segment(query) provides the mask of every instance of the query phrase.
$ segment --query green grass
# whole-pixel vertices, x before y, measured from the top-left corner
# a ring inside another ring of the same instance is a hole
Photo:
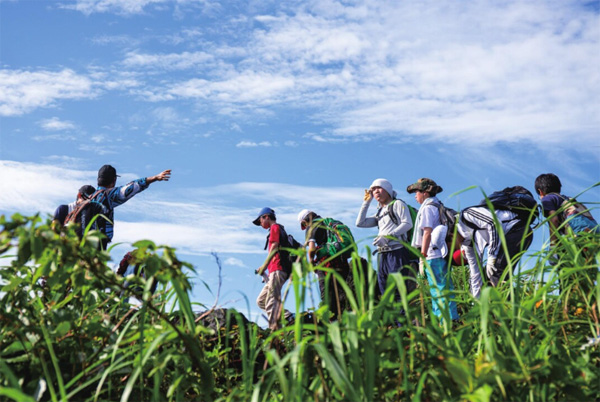
[[[230,309],[217,332],[201,326],[189,296],[191,286],[186,274],[193,268],[177,258],[174,250],[145,240],[135,244],[137,257],[142,260],[149,276],[160,283],[156,295],[150,295],[151,282],[138,277],[143,304],[135,311],[122,303],[121,292],[134,297],[107,265],[109,255],[95,249],[100,235],[91,231],[81,243],[72,231],[62,234],[41,218],[15,215],[9,219],[0,216],[0,250],[5,262],[0,270],[0,395],[2,400],[97,401],[186,401],[195,400],[308,401],[349,400],[353,401],[442,400],[494,401],[595,400],[600,393],[600,346],[581,347],[600,334],[598,268],[600,245],[596,237],[586,236],[565,240],[551,250],[534,252],[525,271],[511,275],[510,281],[497,288],[486,287],[477,301],[468,292],[468,267],[453,268],[455,295],[461,317],[460,323],[440,322],[432,313],[428,285],[421,277],[419,289],[407,295],[403,278],[395,274],[381,300],[374,299],[375,271],[371,269],[366,279],[356,263],[359,254],[354,250],[353,274],[360,291],[351,290],[350,307],[338,321],[331,321],[331,313],[324,307],[307,316],[302,311],[309,295],[311,267],[304,261],[295,265],[288,295],[294,298],[298,320],[271,334]],[[403,305],[393,303],[392,293],[400,291]],[[555,280],[560,278],[563,290],[558,294]],[[558,254],[555,265],[548,264]],[[398,315],[402,307],[407,315]]]

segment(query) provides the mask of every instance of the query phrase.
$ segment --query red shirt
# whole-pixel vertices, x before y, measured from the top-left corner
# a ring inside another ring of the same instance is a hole
[[[280,228],[278,224],[273,224],[270,228],[268,243],[268,249],[269,253],[272,248],[273,243],[280,243]],[[282,267],[279,252],[272,257],[267,267],[269,275],[273,272],[282,270]]]

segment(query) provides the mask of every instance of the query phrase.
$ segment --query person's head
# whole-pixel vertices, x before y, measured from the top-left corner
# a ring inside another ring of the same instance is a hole
[[[556,175],[551,173],[542,174],[537,177],[535,181],[535,190],[540,196],[544,196],[550,193],[560,193],[562,187],[561,183],[559,179]]]
[[[264,229],[268,229],[274,223],[276,223],[276,218],[275,211],[268,207],[264,207],[259,213],[257,219],[253,220],[253,224],[259,226],[263,227]]]
[[[116,180],[118,176],[116,170],[113,166],[109,165],[104,165],[99,169],[98,174],[97,185],[103,187],[108,188],[113,188],[116,184]]]
[[[314,220],[315,219],[319,218],[319,215],[314,212],[307,209],[303,209],[298,215],[298,220],[301,226],[301,229],[304,230],[311,225]]]
[[[375,180],[374,180],[369,189],[374,199],[382,205],[386,205],[395,198],[397,194],[393,189],[392,183],[386,179],[380,178]]]
[[[432,179],[426,178],[420,178],[417,182],[412,184],[407,187],[407,192],[410,194],[415,193],[415,198],[418,203],[421,204],[428,198],[435,196],[439,193],[443,191],[443,188],[437,185]]]
[[[90,185],[83,185],[79,190],[77,196],[77,201],[80,202],[89,199],[95,192],[96,191],[94,187]]]

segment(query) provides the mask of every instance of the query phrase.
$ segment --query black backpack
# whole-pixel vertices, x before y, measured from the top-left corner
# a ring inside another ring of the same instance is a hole
[[[280,229],[280,242],[279,249],[280,259],[282,266],[282,270],[289,275],[291,274],[293,264],[296,260],[297,256],[284,249],[298,249],[304,246],[296,240],[292,235],[288,235],[283,225],[277,224]],[[266,243],[264,249],[267,251],[270,234],[267,237]]]
[[[539,217],[540,213],[538,204],[531,192],[521,186],[516,186],[512,187],[508,187],[500,191],[496,191],[480,201],[479,207],[489,208],[486,199],[491,203],[495,210],[505,210],[510,211],[516,214],[519,220],[526,221],[532,216],[531,223],[535,222]]]
[[[452,243],[455,230],[456,223],[458,218],[458,212],[451,208],[446,207],[443,203],[439,202],[432,202],[431,206],[432,205],[438,208],[440,220],[441,224],[447,227],[446,242],[448,243]]]

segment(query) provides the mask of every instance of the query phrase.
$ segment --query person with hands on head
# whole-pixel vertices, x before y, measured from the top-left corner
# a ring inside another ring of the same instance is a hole
[[[399,273],[404,277],[408,294],[416,288],[416,282],[410,266],[410,253],[400,241],[408,242],[408,233],[413,224],[409,209],[405,202],[396,198],[397,193],[393,190],[393,186],[388,180],[381,178],[375,180],[365,192],[362,205],[356,221],[356,226],[361,228],[378,227],[378,236],[374,239],[373,244],[377,249],[378,255],[378,283],[382,295],[386,291],[388,276],[393,273]],[[378,202],[377,212],[373,216],[367,217],[367,213],[373,198]],[[396,291],[395,300],[400,301],[400,294]]]
[[[171,170],[169,169],[153,176],[138,179],[130,182],[122,186],[116,186],[117,177],[119,177],[114,167],[110,165],[103,165],[98,172],[98,177],[97,181],[98,187],[91,200],[103,205],[108,212],[106,216],[109,219],[97,219],[94,223],[94,229],[98,229],[106,236],[102,241],[100,247],[105,250],[112,240],[114,233],[114,208],[120,206],[139,193],[148,188],[150,184],[159,181],[168,181],[171,176]]]
[[[407,193],[415,193],[415,199],[421,206],[418,212],[415,223],[415,229],[411,245],[421,250],[422,257],[420,263],[420,271],[425,271],[430,287],[432,302],[433,312],[438,318],[442,318],[442,307],[449,310],[451,320],[458,320],[457,306],[453,295],[444,298],[441,294],[453,291],[453,284],[446,260],[447,248],[445,241],[448,228],[442,223],[438,206],[440,202],[436,195],[444,190],[432,180],[427,178],[422,178],[407,187]],[[424,264],[425,260],[431,269],[425,269]]]
[[[282,258],[282,251],[280,248],[283,236],[286,236],[284,227],[276,222],[275,210],[265,206],[260,212],[257,218],[253,220],[253,224],[269,231],[265,248],[269,250],[266,260],[255,272],[257,275],[261,275],[265,284],[257,299],[257,303],[258,307],[266,312],[268,321],[268,325],[271,330],[277,330],[279,327],[279,319],[283,305],[281,297],[281,291],[285,282],[289,276],[289,261],[288,257]],[[293,318],[293,314],[289,310],[284,310],[284,317],[288,322]]]

